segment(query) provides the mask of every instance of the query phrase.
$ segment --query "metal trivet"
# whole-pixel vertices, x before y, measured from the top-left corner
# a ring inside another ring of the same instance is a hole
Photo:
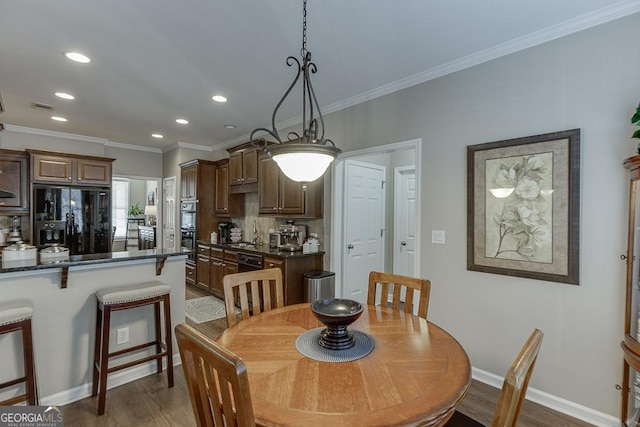
[[[311,359],[323,362],[332,362],[336,363],[353,361],[364,357],[373,351],[375,344],[374,340],[369,334],[356,330],[350,330],[355,339],[355,343],[354,347],[344,350],[330,350],[320,346],[318,342],[320,337],[320,334],[326,327],[320,327],[303,332],[296,340],[295,345],[297,350],[303,355]]]

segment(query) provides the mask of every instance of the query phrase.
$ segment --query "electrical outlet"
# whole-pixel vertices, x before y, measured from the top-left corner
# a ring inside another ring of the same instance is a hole
[[[123,344],[129,342],[129,327],[127,327],[123,328],[117,329],[117,344]]]

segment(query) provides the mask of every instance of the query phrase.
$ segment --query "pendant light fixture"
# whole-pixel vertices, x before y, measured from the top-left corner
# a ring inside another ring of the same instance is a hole
[[[278,165],[281,171],[292,180],[299,182],[311,182],[321,177],[331,163],[341,152],[330,139],[324,138],[324,121],[309,75],[317,72],[317,67],[311,60],[311,53],[307,50],[306,19],[306,13],[307,0],[303,0],[303,23],[301,56],[302,63],[295,57],[289,56],[286,61],[288,66],[297,65],[298,69],[293,81],[274,109],[271,122],[273,128],[257,128],[251,132],[250,139],[252,145],[259,149],[263,149]],[[288,132],[286,142],[280,136],[275,124],[277,112],[298,81],[302,74],[302,123],[303,129],[301,134],[294,132]],[[265,132],[276,140],[269,143],[264,138],[254,139],[254,134]]]

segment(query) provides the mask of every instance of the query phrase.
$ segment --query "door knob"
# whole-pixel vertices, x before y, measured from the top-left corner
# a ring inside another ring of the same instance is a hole
[[[355,247],[351,244],[348,244],[347,248],[349,249],[353,249]]]
[[[402,246],[406,246],[407,242],[406,244],[406,241],[401,241],[400,244]]]

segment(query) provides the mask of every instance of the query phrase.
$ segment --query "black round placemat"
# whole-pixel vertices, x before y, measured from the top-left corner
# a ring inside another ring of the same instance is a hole
[[[375,343],[372,337],[368,334],[364,332],[356,330],[350,330],[355,339],[355,343],[354,347],[344,350],[329,350],[319,345],[320,333],[326,328],[320,327],[303,332],[296,340],[295,345],[297,350],[303,355],[314,360],[325,362],[331,362],[336,363],[353,361],[364,357],[373,351]]]

